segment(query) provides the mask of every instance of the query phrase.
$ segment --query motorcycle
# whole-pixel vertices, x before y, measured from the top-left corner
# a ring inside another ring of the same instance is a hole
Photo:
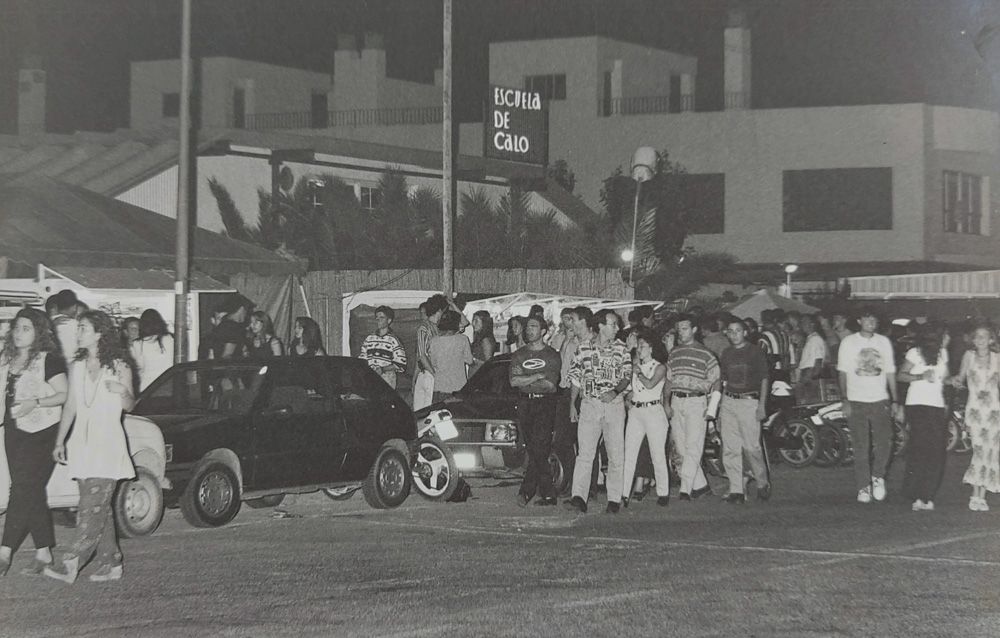
[[[825,405],[812,407],[805,409],[802,418],[806,418],[816,427],[819,434],[820,448],[816,461],[817,466],[825,467],[851,464],[854,459],[854,451],[847,419],[844,415],[841,400]],[[904,453],[908,440],[908,428],[906,423],[893,418],[893,438],[891,455],[895,457]]]
[[[431,500],[449,500],[458,488],[462,480],[451,451],[444,445],[444,441],[451,440],[459,436],[459,432],[453,421],[451,412],[447,410],[433,410],[418,425],[417,440],[413,447],[410,462],[413,484],[421,495]]]

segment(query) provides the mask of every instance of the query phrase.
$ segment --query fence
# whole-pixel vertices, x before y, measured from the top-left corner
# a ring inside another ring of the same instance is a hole
[[[632,115],[672,113],[691,111],[695,110],[695,95],[677,95],[673,96],[661,95],[655,96],[648,96],[626,97],[601,100],[598,106],[598,116],[605,117],[623,115]]]
[[[234,275],[229,282],[245,296],[263,305],[274,317],[276,334],[283,336],[287,333],[288,317],[306,314],[303,293],[311,315],[320,326],[328,352],[339,355],[342,335],[342,300],[345,293],[372,290],[441,290],[442,274],[440,270],[381,270],[377,271],[317,271],[308,273],[293,286],[289,286],[288,277],[271,277],[252,274]],[[625,284],[618,269],[577,269],[555,270],[519,269],[462,269],[455,272],[455,290],[461,293],[499,295],[517,292],[534,292],[557,295],[584,296],[611,299],[633,299],[633,289]]]
[[[249,130],[324,128],[332,127],[412,125],[442,123],[442,106],[383,109],[364,109],[333,111],[297,112],[247,114],[245,120],[245,128]]]

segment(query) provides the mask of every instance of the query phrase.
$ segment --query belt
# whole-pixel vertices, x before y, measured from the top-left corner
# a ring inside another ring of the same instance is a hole
[[[684,398],[704,397],[708,393],[700,392],[674,391],[671,393],[673,397]]]
[[[662,402],[661,398],[649,401],[643,402],[633,402],[635,401],[630,402],[633,407],[639,408],[660,405]]]
[[[760,397],[759,392],[733,393],[727,391],[728,392],[723,393],[728,397],[735,399],[759,399]]]
[[[527,398],[535,399],[542,398],[549,396],[549,395],[541,393],[528,393],[524,395]]]

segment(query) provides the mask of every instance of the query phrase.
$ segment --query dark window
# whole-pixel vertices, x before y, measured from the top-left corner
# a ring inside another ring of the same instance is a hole
[[[812,170],[791,170],[783,172],[783,228],[784,232],[852,230],[888,230],[892,228],[892,212],[893,200],[891,167],[875,168],[816,169]]]
[[[164,375],[142,393],[133,412],[140,415],[197,413],[204,411],[246,413],[251,408],[261,384],[266,366],[202,369],[176,369]]]
[[[233,128],[242,129],[246,127],[246,98],[245,89],[238,87],[233,89]]]
[[[670,77],[668,110],[672,113],[676,113],[681,111],[681,75],[672,74]]]
[[[984,210],[984,204],[982,194],[982,176],[954,171],[943,171],[943,218],[944,228],[946,232],[978,235],[983,234],[982,221]]]
[[[725,210],[725,175],[720,172],[710,174],[679,174],[667,176],[668,195],[664,198],[667,203],[664,210],[660,211],[658,219],[657,241],[669,243],[677,238],[671,239],[671,229],[681,223],[689,234],[718,234],[724,232]]]
[[[505,395],[516,394],[509,381],[509,374],[510,364],[509,359],[501,362],[487,362],[479,369],[467,383],[463,389],[464,392]]]
[[[356,359],[352,361],[335,360],[332,364],[330,369],[334,391],[342,401],[365,403],[373,402],[380,403],[392,402],[396,399],[395,392],[363,361]]]
[[[565,74],[549,74],[547,75],[525,76],[525,90],[530,91],[538,92],[543,100],[566,100],[566,78]]]
[[[180,98],[178,93],[174,92],[175,93],[162,93],[162,117],[169,118],[175,118],[179,117],[180,107]]]
[[[326,380],[326,375],[321,361],[299,361],[292,363],[274,363],[270,379],[271,387],[266,407],[289,407],[293,414],[322,414],[331,412],[333,403]]]
[[[329,121],[328,98],[327,94],[322,92],[313,92],[311,96],[311,124],[313,128],[325,128],[329,126]]]
[[[379,207],[381,193],[377,187],[361,186],[359,201],[362,209],[369,210],[375,210]]]
[[[603,84],[602,115],[606,117],[612,115],[612,75],[611,71],[604,71]]]

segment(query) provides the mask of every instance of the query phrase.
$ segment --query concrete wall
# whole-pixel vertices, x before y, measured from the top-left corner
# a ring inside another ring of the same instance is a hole
[[[691,75],[693,81],[697,73],[697,61],[694,57],[605,38],[597,38],[598,62],[597,82],[603,82],[603,72],[611,70],[615,60],[622,60],[622,97],[638,97],[661,96],[666,97],[670,95],[670,75]],[[601,95],[601,87],[598,83],[598,97]]]
[[[233,88],[242,87],[246,90],[246,114],[298,112],[309,112],[311,108],[311,96],[314,91],[328,93],[332,87],[331,75],[225,57],[212,57],[201,59],[201,120],[204,127],[227,128],[233,125]],[[130,128],[149,128],[167,124],[177,124],[177,118],[162,118],[162,97],[164,93],[175,93],[180,91],[180,65],[178,60],[131,62],[130,105]]]

